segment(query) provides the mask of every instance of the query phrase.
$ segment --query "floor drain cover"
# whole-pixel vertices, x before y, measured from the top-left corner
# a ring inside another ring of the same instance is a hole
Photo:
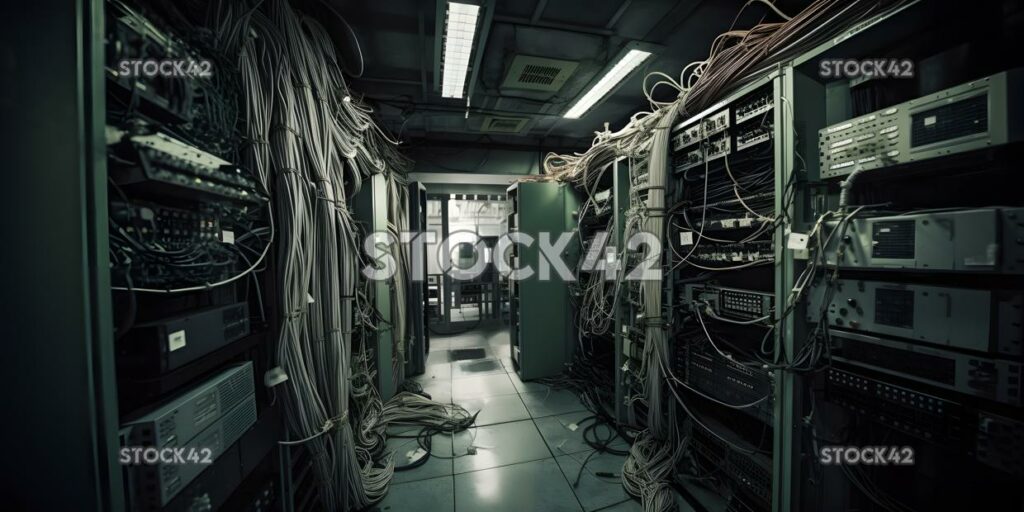
[[[463,372],[469,373],[492,372],[496,370],[504,370],[504,368],[498,360],[492,359],[485,359],[483,360],[470,361],[459,363],[458,366],[459,370]]]
[[[469,349],[454,349],[449,352],[449,361],[457,361],[479,359],[484,359],[486,356],[484,348],[471,348]]]

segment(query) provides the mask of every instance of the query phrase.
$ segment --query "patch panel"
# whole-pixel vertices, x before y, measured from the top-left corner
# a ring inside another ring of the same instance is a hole
[[[728,133],[726,133],[714,139],[711,139],[706,143],[705,154],[706,161],[710,161],[727,156],[731,151],[731,138]]]
[[[726,109],[703,119],[701,123],[703,133],[702,135],[706,138],[728,129],[730,126],[730,111]]]
[[[736,135],[736,150],[739,151],[752,147],[771,140],[774,127],[769,123],[762,125],[754,126],[741,132]]]
[[[684,155],[676,157],[675,168],[677,170],[683,170],[695,167],[704,163],[704,150],[701,146],[695,149],[690,151]]]
[[[678,151],[686,147],[694,144],[703,139],[701,131],[703,127],[702,123],[698,122],[679,133],[673,138],[673,150]]]
[[[745,102],[741,103],[735,107],[736,124],[738,125],[750,119],[752,119],[772,110],[774,103],[774,99],[770,90],[764,93],[756,95]]]

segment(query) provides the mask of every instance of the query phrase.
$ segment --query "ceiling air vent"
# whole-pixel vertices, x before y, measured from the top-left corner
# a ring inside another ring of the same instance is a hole
[[[519,89],[549,92],[557,92],[572,74],[578,66],[578,62],[521,55],[515,55],[501,88],[510,89]]]
[[[518,133],[522,131],[529,119],[525,117],[511,117],[485,116],[479,131],[484,132],[509,133]]]

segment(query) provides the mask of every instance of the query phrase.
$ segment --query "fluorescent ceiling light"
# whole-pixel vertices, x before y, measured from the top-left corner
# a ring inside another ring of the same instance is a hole
[[[573,119],[578,119],[592,107],[608,94],[614,87],[631,73],[652,54],[643,50],[632,49],[627,53],[595,84],[584,94],[576,102],[562,117]]]
[[[443,53],[442,92],[442,98],[463,98],[467,76],[480,7],[478,5],[450,2],[448,6]]]

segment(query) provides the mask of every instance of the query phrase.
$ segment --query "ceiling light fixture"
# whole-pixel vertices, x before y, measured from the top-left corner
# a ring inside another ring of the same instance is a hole
[[[606,96],[621,82],[626,78],[647,59],[651,56],[651,52],[635,49],[631,49],[620,57],[618,61],[584,94],[564,113],[563,117],[571,119],[578,119]]]
[[[443,54],[442,91],[442,98],[462,98],[464,94],[474,39],[481,6],[463,3],[449,2],[447,6]]]

